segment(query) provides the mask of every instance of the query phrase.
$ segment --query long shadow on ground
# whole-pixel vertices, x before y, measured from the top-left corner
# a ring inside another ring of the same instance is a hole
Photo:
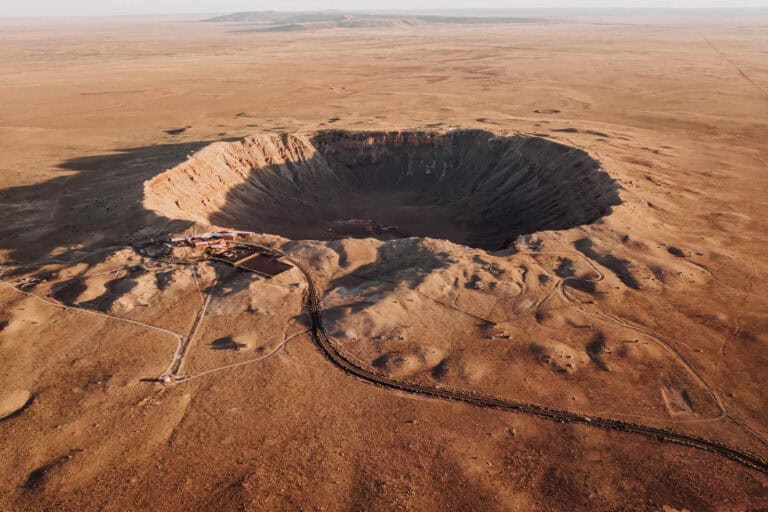
[[[107,246],[131,243],[164,233],[177,232],[190,226],[191,222],[168,219],[142,207],[143,182],[184,161],[190,153],[198,150],[211,142],[197,142],[119,149],[112,153],[88,156],[67,160],[59,164],[60,169],[76,172],[40,183],[0,190],[0,249],[10,249],[10,259],[18,263],[30,263],[55,254],[57,259],[66,260],[70,257]]]

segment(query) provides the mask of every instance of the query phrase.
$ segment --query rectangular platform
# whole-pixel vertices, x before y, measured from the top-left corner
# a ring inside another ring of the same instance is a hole
[[[292,265],[283,262],[272,256],[260,255],[256,255],[243,261],[238,262],[236,266],[259,274],[268,277],[272,277],[288,270],[292,268]]]
[[[279,256],[254,247],[248,246],[241,245],[230,247],[220,252],[211,255],[210,259],[227,263],[241,269],[253,272],[268,278],[275,276],[292,268],[292,265],[279,261]]]

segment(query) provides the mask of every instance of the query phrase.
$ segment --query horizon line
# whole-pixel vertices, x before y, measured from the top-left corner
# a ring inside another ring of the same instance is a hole
[[[235,14],[267,12],[276,13],[313,13],[328,12],[351,13],[367,13],[371,14],[386,13],[447,13],[464,11],[469,12],[499,12],[532,11],[544,12],[581,11],[603,12],[620,11],[628,12],[635,11],[679,12],[688,11],[698,12],[731,11],[768,11],[768,6],[718,6],[684,7],[620,6],[610,7],[564,6],[562,7],[513,7],[505,8],[483,7],[478,8],[470,7],[437,9],[431,8],[357,9],[266,9],[214,11],[180,12],[172,11],[127,13],[59,14],[42,15],[34,14],[0,15],[0,20],[17,19],[60,19],[83,18],[110,18],[190,16],[214,16]],[[444,16],[451,17],[450,13]]]

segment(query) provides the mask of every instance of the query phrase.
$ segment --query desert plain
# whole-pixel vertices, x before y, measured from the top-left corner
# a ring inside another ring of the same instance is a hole
[[[246,18],[202,23],[203,16],[0,21],[0,510],[65,510],[551,510],[756,511],[768,509],[768,295],[768,12],[652,13],[544,13],[502,23],[366,22],[255,27]],[[206,259],[200,249],[156,249],[171,237],[231,229],[255,232],[247,242],[279,252],[293,268],[269,278]]]

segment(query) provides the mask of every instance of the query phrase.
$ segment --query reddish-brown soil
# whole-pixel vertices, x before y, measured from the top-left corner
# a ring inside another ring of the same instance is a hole
[[[663,442],[655,437],[599,428],[603,418],[711,441],[763,461],[768,458],[766,275],[768,127],[768,16],[587,17],[509,24],[333,27],[289,33],[233,31],[233,25],[184,19],[111,19],[62,22],[2,21],[0,28],[0,248],[3,263],[0,301],[0,510],[761,510],[768,507],[768,478],[759,464],[750,467],[718,452]],[[281,251],[296,265],[270,279],[202,259],[193,250],[137,249],[130,244],[221,228],[257,230],[249,242]],[[577,423],[440,398],[450,393],[573,413]],[[324,354],[313,335],[308,274],[319,298],[319,315],[335,350],[359,372],[346,371]],[[403,385],[402,390],[371,383],[369,376]],[[405,392],[412,388],[439,390],[434,397]]]

